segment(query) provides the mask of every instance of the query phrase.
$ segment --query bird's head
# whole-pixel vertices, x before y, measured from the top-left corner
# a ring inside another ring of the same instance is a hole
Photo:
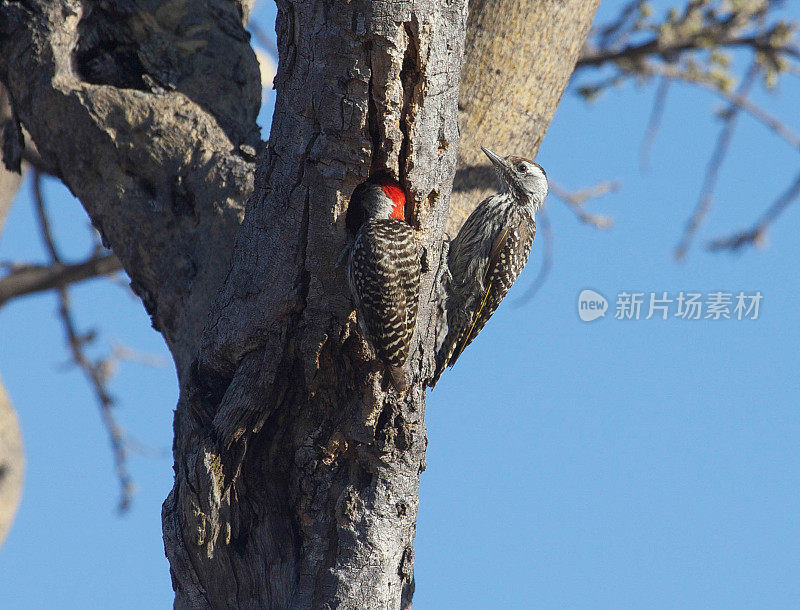
[[[347,214],[347,226],[350,233],[354,235],[362,224],[369,219],[384,219],[393,218],[404,220],[406,197],[401,185],[386,171],[374,173],[364,182],[358,185],[352,194]]]
[[[545,171],[540,165],[530,160],[516,156],[508,156],[504,158],[486,147],[481,147],[483,151],[491,161],[504,190],[512,194],[517,199],[532,207],[534,212],[539,210],[543,204],[548,191],[548,185]]]
[[[371,175],[365,183],[356,188],[361,194],[361,203],[367,218],[393,218],[404,220],[404,212],[406,200],[405,194],[400,184],[386,171],[380,171]]]
[[[382,174],[378,174],[375,178],[375,183],[379,186],[384,196],[376,215],[380,217],[389,217],[401,220],[405,220],[405,211],[406,197],[403,189],[399,183],[389,176]],[[372,176],[369,180],[373,180]]]

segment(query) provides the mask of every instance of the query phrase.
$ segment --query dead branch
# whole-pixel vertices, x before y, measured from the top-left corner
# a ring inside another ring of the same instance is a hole
[[[619,183],[613,182],[605,182],[586,188],[570,192],[551,180],[549,184],[550,191],[554,196],[564,202],[573,211],[580,221],[600,229],[605,229],[613,226],[613,220],[609,217],[587,213],[583,208],[585,202],[589,199],[598,197],[620,189]]]
[[[729,92],[722,88],[713,79],[689,69],[683,69],[679,66],[659,64],[652,62],[643,67],[643,74],[658,76],[680,81],[700,87],[713,93],[724,100],[744,111],[794,148],[800,151],[800,136],[785,123],[739,92]]]
[[[773,225],[775,221],[800,194],[800,172],[791,184],[762,215],[750,229],[710,241],[707,245],[707,249],[711,251],[721,251],[725,250],[733,252],[749,246],[762,246],[765,242],[768,229]]]
[[[79,333],[71,310],[69,296],[66,286],[56,287],[59,303],[58,311],[64,330],[73,362],[82,369],[90,383],[100,407],[102,419],[108,433],[114,458],[116,474],[119,481],[121,490],[119,509],[122,513],[129,508],[135,488],[127,467],[127,454],[124,431],[117,421],[113,413],[114,401],[108,389],[107,385],[113,366],[109,359],[92,360],[83,349],[92,336]],[[40,172],[34,168],[34,200],[41,237],[51,260],[51,265],[63,267],[65,265],[54,240],[41,186],[42,177]]]
[[[653,106],[646,130],[640,149],[639,162],[640,160],[640,168],[645,169],[649,166],[649,157],[651,148],[659,129],[666,105],[666,101],[671,81],[662,77],[656,90]]]
[[[661,19],[653,18],[649,3],[635,0],[625,5],[617,18],[604,27],[594,29],[576,65],[576,74],[586,69],[604,67],[612,69],[597,82],[579,84],[576,91],[588,101],[609,89],[630,80],[640,83],[660,80],[640,155],[640,163],[644,168],[665,107],[667,90],[672,82],[679,82],[699,87],[723,99],[730,107],[721,114],[725,122],[707,167],[699,199],[675,252],[676,258],[684,258],[712,203],[714,190],[739,114],[746,113],[800,152],[800,136],[782,120],[749,98],[747,94],[756,81],[756,76],[762,76],[766,88],[774,88],[782,74],[800,75],[800,48],[796,35],[798,25],[779,17],[780,3],[772,1],[743,3],[731,3],[712,0],[692,0],[682,10],[672,9]],[[733,90],[738,78],[731,66],[732,58],[728,51],[746,49],[752,53],[751,67],[745,72],[737,91]],[[714,249],[756,241],[761,234],[747,232],[711,243]],[[760,219],[753,227],[760,227]]]
[[[730,143],[736,128],[738,115],[742,109],[741,105],[732,101],[727,111],[722,114],[724,118],[724,125],[719,136],[713,153],[707,166],[700,195],[694,211],[687,223],[680,242],[675,251],[675,259],[683,260],[699,228],[707,216],[712,204],[714,191],[718,180],[719,172],[729,149]],[[744,99],[752,86],[759,71],[758,65],[754,62],[741,84],[735,96]]]
[[[557,198],[564,202],[575,213],[579,220],[596,228],[601,229],[609,228],[613,223],[613,218],[587,213],[583,208],[586,201],[617,190],[620,184],[613,182],[605,182],[586,188],[575,191],[569,191],[551,180],[549,186],[550,192]],[[515,306],[523,306],[532,300],[544,284],[551,272],[554,255],[554,234],[548,214],[543,209],[537,217],[537,232],[542,236],[544,244],[544,251],[541,256],[541,263],[537,274],[532,283],[515,302]]]
[[[93,278],[111,275],[121,270],[121,264],[114,254],[105,254],[97,256],[93,256],[80,263],[60,263],[56,262],[49,265],[21,264],[9,266],[9,273],[0,279],[0,306],[17,297],[63,287]]]
[[[659,57],[666,62],[673,62],[683,54],[699,51],[747,48],[762,55],[777,65],[784,56],[800,60],[800,49],[793,38],[794,25],[785,21],[767,22],[767,18],[773,14],[777,3],[771,2],[733,5],[705,0],[688,3],[682,14],[672,9],[662,21],[651,20],[649,4],[644,2],[633,2],[625,6],[617,19],[608,26],[597,30],[584,47],[576,66],[576,70],[613,63],[628,71],[632,65],[649,58]],[[647,34],[647,39],[633,43],[627,42],[633,34]]]

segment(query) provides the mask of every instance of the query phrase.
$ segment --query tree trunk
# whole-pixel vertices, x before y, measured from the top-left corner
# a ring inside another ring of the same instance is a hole
[[[122,1],[113,8],[68,0],[0,1],[0,77],[8,88],[15,112],[46,160],[83,203],[99,232],[119,257],[174,357],[182,391],[175,417],[175,485],[163,508],[165,546],[170,562],[177,607],[408,608],[413,591],[413,539],[417,515],[419,474],[425,465],[424,385],[433,370],[433,353],[442,322],[442,307],[435,284],[456,161],[458,91],[467,22],[465,0],[397,2],[354,0],[346,3],[279,1],[277,98],[269,144],[261,149],[255,131],[259,74],[242,25],[250,4],[195,0],[146,5]],[[344,274],[335,264],[345,243],[344,213],[350,192],[373,169],[387,169],[399,177],[410,195],[409,216],[425,252],[420,308],[411,361],[412,390],[399,398],[366,352],[349,299]],[[526,89],[540,117],[527,136],[541,138],[572,69],[563,49],[579,49],[594,9],[578,9],[580,2],[502,2],[475,4],[486,18],[512,8],[523,12],[530,27],[516,37],[532,35],[530,73],[542,75]],[[473,130],[468,147],[482,143],[521,153],[507,132],[493,132],[493,122],[518,121],[512,106],[487,113],[476,107],[462,110],[462,131]],[[470,86],[482,92],[493,77],[490,55],[482,51]],[[483,42],[475,30],[469,38],[477,49]],[[474,10],[470,28],[483,23]]]
[[[465,2],[403,4],[360,0],[331,7],[322,2],[280,2],[277,26],[280,60],[276,83],[278,94],[268,150],[260,164],[257,185],[235,244],[231,272],[211,310],[195,377],[185,381],[176,419],[176,485],[164,508],[165,537],[180,606],[307,608],[395,608],[409,605],[413,589],[413,547],[420,471],[425,467],[424,382],[431,372],[439,305],[430,297],[436,272],[457,143],[457,99],[466,17]],[[403,399],[387,388],[388,380],[364,353],[342,268],[334,265],[346,241],[344,215],[347,196],[372,166],[399,175],[411,195],[411,221],[427,254],[418,326],[410,363],[413,387]],[[209,426],[221,440],[243,435],[230,451],[221,451],[209,436]],[[230,479],[246,446],[238,482],[230,489]]]

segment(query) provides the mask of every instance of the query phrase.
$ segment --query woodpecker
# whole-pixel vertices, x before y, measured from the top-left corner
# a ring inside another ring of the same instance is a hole
[[[401,394],[407,390],[403,369],[409,354],[418,308],[420,273],[420,257],[412,229],[405,221],[404,211],[406,200],[402,187],[384,171],[372,176],[356,188],[351,197],[346,220],[348,229],[354,237],[347,261],[347,277],[363,334],[389,372],[394,386]]]
[[[483,328],[519,275],[527,262],[535,234],[535,214],[542,206],[548,191],[546,173],[538,163],[516,156],[502,157],[487,148],[481,148],[490,160],[499,179],[502,191],[487,198],[472,212],[450,245],[447,257],[449,280],[447,284],[447,335],[438,353],[436,370],[430,386],[434,387],[446,366],[453,366],[460,355]]]

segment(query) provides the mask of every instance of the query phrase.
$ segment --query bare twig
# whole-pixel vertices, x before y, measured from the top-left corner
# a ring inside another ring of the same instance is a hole
[[[738,36],[714,38],[710,39],[701,35],[697,35],[690,38],[663,42],[657,38],[641,44],[630,45],[620,49],[606,49],[587,47],[577,62],[575,70],[590,67],[598,67],[604,64],[625,60],[630,61],[642,59],[649,56],[657,55],[665,58],[672,57],[684,52],[704,49],[711,45],[717,48],[736,48],[747,47],[757,51],[763,51],[776,52],[800,59],[800,50],[795,46],[789,45],[777,47],[770,46],[764,38],[759,36]]]
[[[800,172],[791,184],[775,201],[749,230],[742,231],[729,236],[720,238],[710,241],[707,245],[707,249],[711,251],[737,251],[746,246],[758,246],[763,244],[766,238],[766,234],[771,225],[800,194]]]
[[[639,158],[640,162],[640,169],[646,169],[649,165],[649,157],[651,149],[661,123],[666,103],[667,96],[671,80],[662,77],[656,90],[653,106],[644,138],[641,145]]]
[[[595,82],[576,84],[576,90],[587,102],[594,99],[601,93],[631,79],[640,84],[657,78],[659,83],[649,123],[640,152],[640,164],[645,168],[651,146],[663,115],[667,91],[671,82],[677,81],[702,88],[725,100],[728,107],[722,115],[725,121],[708,164],[698,201],[675,252],[676,259],[686,255],[712,204],[715,186],[740,114],[749,115],[800,152],[800,135],[785,122],[749,98],[746,94],[760,76],[768,89],[774,87],[782,74],[800,76],[800,46],[797,35],[798,24],[779,15],[781,2],[777,0],[761,2],[724,2],[720,0],[694,0],[685,3],[682,10],[671,9],[660,19],[653,19],[650,3],[631,1],[624,4],[616,19],[606,26],[594,29],[576,65],[576,74],[582,69],[604,67],[601,77]],[[744,75],[737,91],[733,91],[737,78],[730,65],[737,56],[736,50],[746,50],[752,54],[752,65]],[[757,234],[740,234],[731,239],[755,240],[762,236]],[[717,239],[713,247],[722,247]]]
[[[157,355],[139,352],[121,344],[114,344],[112,350],[112,355],[115,360],[134,362],[149,367],[163,369],[169,365],[167,359]]]
[[[38,170],[34,168],[34,177],[33,184],[35,208],[36,212],[42,239],[45,247],[51,259],[51,262],[57,264],[63,264],[61,257],[55,245],[52,233],[50,222],[45,208],[42,187],[42,173]]]
[[[67,264],[55,262],[49,265],[38,265],[30,264],[9,266],[9,273],[0,279],[0,306],[13,298],[34,293],[62,287],[96,277],[113,274],[121,269],[121,264],[113,253],[103,255],[96,255],[81,263]]]
[[[585,45],[575,69],[613,64],[622,70],[635,73],[637,64],[648,58],[657,57],[668,63],[676,63],[681,56],[699,51],[747,48],[760,55],[780,71],[783,59],[800,59],[800,54],[795,37],[796,26],[791,22],[774,18],[780,2],[748,3],[733,3],[703,0],[695,0],[686,3],[682,13],[672,9],[660,20],[653,20],[651,16],[652,8],[645,2],[631,2],[623,7],[618,18],[606,27],[595,30],[590,42]],[[634,42],[628,42],[634,34],[640,34]]]
[[[678,66],[659,64],[651,62],[643,69],[643,73],[660,76],[696,85],[713,93],[731,104],[744,111],[765,126],[795,149],[800,151],[800,136],[779,119],[756,104],[739,92],[728,92],[721,89],[711,81],[704,79],[700,75],[695,76],[683,71]]]
[[[100,407],[101,416],[108,432],[114,458],[115,467],[121,490],[119,509],[122,513],[129,508],[135,490],[135,486],[127,468],[127,453],[125,433],[116,420],[113,413],[114,401],[106,386],[111,370],[110,361],[106,360],[93,361],[85,354],[84,347],[86,342],[78,332],[71,312],[68,294],[66,288],[59,288],[57,292],[59,296],[59,313],[66,332],[68,344],[74,361],[84,371],[92,386]]]
[[[707,166],[699,199],[692,215],[687,222],[682,238],[675,251],[675,258],[679,260],[683,259],[691,245],[700,226],[705,220],[713,202],[713,195],[718,179],[719,171],[726,156],[736,127],[738,115],[743,106],[732,101],[729,110],[723,114],[725,123],[717,141],[715,148]],[[737,97],[744,98],[752,86],[759,71],[759,64],[753,63],[742,82],[736,94]]]
[[[601,196],[619,189],[619,184],[615,182],[603,182],[591,187],[572,192],[568,191],[556,183],[550,181],[549,186],[550,192],[556,197],[566,203],[571,210],[575,213],[578,219],[599,229],[606,229],[613,225],[613,220],[609,217],[587,213],[583,208],[584,203],[589,199]]]
[[[588,199],[595,198],[619,189],[619,184],[612,182],[603,182],[591,187],[570,192],[553,181],[549,181],[549,190],[556,197],[564,202],[575,213],[579,220],[596,228],[603,229],[610,227],[614,222],[611,218],[587,213],[582,207]],[[537,232],[542,236],[544,244],[544,251],[542,257],[542,263],[533,282],[515,302],[516,306],[521,306],[531,301],[544,284],[551,271],[553,260],[554,238],[552,226],[548,216],[543,209],[537,216]]]
[[[59,301],[59,313],[73,360],[84,372],[92,387],[99,404],[102,418],[108,432],[114,458],[116,474],[121,488],[119,509],[122,513],[129,508],[134,491],[134,484],[127,468],[127,454],[124,431],[115,419],[113,412],[114,400],[106,387],[112,366],[109,360],[92,361],[86,354],[84,348],[87,342],[87,337],[79,333],[71,310],[67,287],[59,286],[56,290]],[[53,265],[65,266],[55,244],[44,202],[42,190],[42,175],[38,170],[34,170],[34,201],[42,239]]]
[[[644,0],[633,0],[623,7],[617,19],[610,24],[600,29],[598,33],[599,45],[603,49],[615,48],[624,43],[632,26],[631,21],[641,9],[644,4]],[[582,56],[588,53],[590,50],[584,49]]]

